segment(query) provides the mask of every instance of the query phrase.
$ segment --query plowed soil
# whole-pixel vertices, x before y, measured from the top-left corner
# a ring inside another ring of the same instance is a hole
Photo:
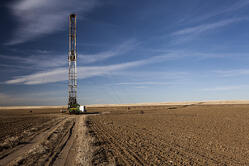
[[[185,165],[249,165],[249,105],[200,105],[167,106],[153,107],[154,106],[140,107],[126,107],[92,108],[92,110],[102,112],[102,114],[97,116],[89,116],[87,123],[91,135],[95,138],[94,143],[94,152],[92,161],[92,165]]]
[[[36,165],[70,165],[68,166],[77,165],[90,165],[91,157],[90,146],[91,137],[86,137],[87,128],[85,123],[86,115],[82,115],[78,116],[61,113],[59,109],[54,109],[38,109],[28,110],[24,109],[16,110],[0,110],[0,165],[3,166],[7,165],[11,166],[18,165],[23,165],[27,166]]]
[[[50,165],[61,166],[66,165],[70,166],[77,165],[175,165],[230,165],[234,166],[249,165],[249,104],[238,105],[233,104],[227,105],[206,105],[202,103],[194,103],[187,105],[178,105],[172,106],[168,105],[124,106],[95,106],[87,107],[88,114],[80,115],[71,115],[64,113],[60,113],[60,108],[32,109],[0,109],[0,166],[6,166],[23,165],[27,166],[36,165]]]

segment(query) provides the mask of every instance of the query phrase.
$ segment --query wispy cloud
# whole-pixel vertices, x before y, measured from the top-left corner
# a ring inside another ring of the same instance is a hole
[[[190,21],[198,22],[196,21],[203,21],[217,16],[233,12],[235,11],[249,6],[249,1],[247,0],[239,0],[229,6],[222,6],[224,7],[218,10],[207,12],[207,14],[199,16],[200,17],[196,17]]]
[[[182,78],[186,79],[187,72],[140,72],[132,71],[132,68],[144,65],[160,63],[167,61],[176,60],[180,58],[188,57],[209,58],[220,58],[228,56],[233,56],[228,54],[214,54],[189,52],[181,51],[169,51],[156,56],[154,56],[147,58],[135,61],[128,62],[103,66],[78,66],[78,78],[83,79],[96,76],[102,76],[107,74],[111,72],[112,74],[117,75],[127,75],[137,77],[141,77],[145,78],[149,75],[153,77],[168,78],[175,79]],[[44,71],[45,67],[42,71],[27,75],[12,78],[5,82],[8,84],[25,84],[29,85],[36,84],[43,84],[56,82],[63,81],[67,80],[67,69],[65,66],[61,67],[61,66],[54,67]],[[125,48],[118,47],[115,55],[113,54],[110,56],[115,56],[120,54],[118,53],[123,51],[121,50],[130,50],[126,46],[130,44],[125,44]],[[111,58],[108,56],[101,59],[102,54],[98,54],[99,59],[90,60],[86,61],[89,63],[98,61],[107,58]],[[228,75],[230,71],[223,71],[224,74]],[[151,80],[146,83],[153,83]],[[47,66],[44,63],[43,66]],[[64,59],[62,63],[64,63]],[[216,71],[217,73],[220,71]],[[222,73],[222,71],[219,72]],[[248,72],[249,74],[249,69]]]
[[[136,48],[139,44],[135,39],[131,39],[122,43],[116,47],[110,50],[94,54],[79,54],[79,60],[82,62],[80,63],[87,64],[102,61],[110,58],[116,56],[124,55],[125,54]]]
[[[188,42],[197,38],[201,35],[202,35],[208,32],[223,28],[223,27],[228,26],[233,24],[238,23],[242,21],[248,21],[249,19],[249,18],[245,17],[240,17],[242,18],[233,18],[222,20],[220,21],[207,24],[203,24],[182,29],[175,32],[171,33],[172,40],[171,40],[170,44],[175,45],[176,45]]]
[[[114,85],[169,85],[169,83],[165,82],[149,82],[145,81],[147,82],[123,82],[117,83]]]
[[[67,62],[67,55],[62,56],[60,55],[55,55],[52,53],[50,54],[43,54],[33,55],[25,57],[19,56],[14,56],[0,55],[0,59],[9,60],[10,60],[16,64],[14,67],[15,68],[28,68],[39,69],[51,67],[55,67],[64,66]],[[50,55],[53,54],[53,56]]]
[[[189,74],[188,72],[184,71],[185,72],[175,71],[131,71],[121,71],[117,73],[113,72],[111,73],[114,74],[119,75],[131,78],[131,77],[134,78],[140,79],[140,80],[144,78],[147,80],[156,80],[160,79],[167,80],[173,80],[177,79],[188,78]],[[152,83],[156,81],[154,81],[147,81],[145,82]],[[169,83],[169,81],[166,82]]]
[[[117,64],[102,66],[86,66],[84,67],[80,66],[77,68],[78,74],[78,78],[81,79],[87,78],[95,76],[101,76],[109,73],[110,72],[115,72],[126,69],[131,69],[132,67],[136,67],[149,64],[163,62],[161,61],[166,61],[172,59],[172,57],[171,56],[163,55],[158,55],[160,56],[156,56],[140,60],[129,62]],[[56,82],[67,80],[67,68],[62,67],[64,68],[57,68],[52,70],[39,72],[33,74],[22,76],[17,77],[13,79],[11,79],[5,82],[7,84],[25,84],[29,85],[36,84],[42,84]]]
[[[228,19],[213,23],[200,25],[198,26],[191,27],[187,28],[177,31],[172,34],[173,36],[182,35],[191,35],[195,34],[193,35],[199,34],[206,31],[212,30],[226,26],[240,21],[247,20],[249,19],[247,18],[231,18],[233,19]]]
[[[67,69],[65,68],[59,68],[52,70],[48,71],[35,73],[30,75],[20,76],[5,82],[7,84],[24,84],[28,85],[41,84],[57,82],[67,80]],[[108,73],[111,71],[115,71],[125,69],[142,65],[146,63],[146,61],[132,61],[134,62],[130,62],[118,64],[103,66],[97,66],[79,67],[77,68],[78,72],[78,78],[81,79],[87,78],[95,76],[100,76]]]
[[[201,89],[201,91],[225,91],[236,90],[248,87],[249,86],[242,85],[238,85],[236,86],[222,86],[218,87],[206,88]]]
[[[15,78],[11,80],[6,81],[6,84],[28,84],[26,85],[39,84],[48,83],[61,81],[66,80],[66,71],[68,71],[64,68],[59,68],[51,71],[41,72],[40,72],[33,74],[24,76],[20,76]]]
[[[249,69],[235,69],[233,70],[218,70],[214,71],[215,73],[221,75],[219,76],[227,77],[238,76],[245,75],[249,75]]]
[[[52,68],[63,67],[67,65],[67,54],[63,55],[60,55],[53,52],[41,51],[37,51],[37,53],[29,56],[24,57],[22,56],[4,55],[0,55],[0,59],[9,60],[14,61],[16,65],[12,67],[17,68],[22,68],[27,69],[25,68],[31,69],[29,68],[38,69],[43,69]],[[120,56],[125,54],[136,48],[140,44],[134,39],[129,39],[131,40],[124,41],[124,42],[109,50],[95,53],[91,54],[79,54],[78,57],[80,63],[78,64],[89,64],[102,61],[116,56]],[[6,67],[9,65],[5,65]]]
[[[68,15],[73,12],[82,13],[81,18],[85,16],[83,15],[88,12],[94,8],[98,4],[96,0],[69,0],[71,1],[65,0],[20,0],[13,3],[12,2],[9,6],[10,11],[16,19],[19,24],[19,26],[15,32],[13,38],[6,44],[13,45],[25,42],[47,34],[50,34],[54,32],[62,30],[68,20]]]

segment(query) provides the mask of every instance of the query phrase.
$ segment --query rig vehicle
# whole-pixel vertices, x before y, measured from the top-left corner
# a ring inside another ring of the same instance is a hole
[[[69,114],[81,114],[86,113],[86,109],[85,106],[81,106],[78,104],[72,107],[68,108],[69,112]]]

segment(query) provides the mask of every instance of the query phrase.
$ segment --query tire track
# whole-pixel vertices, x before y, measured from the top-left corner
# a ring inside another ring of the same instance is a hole
[[[35,135],[35,137],[31,139],[32,141],[27,144],[26,144],[23,146],[17,147],[14,152],[11,153],[7,156],[0,160],[0,165],[11,165],[14,163],[22,164],[18,162],[22,161],[21,160],[25,161],[25,155],[29,155],[27,153],[34,149],[43,142],[41,141],[46,140],[47,142],[47,138],[57,130],[61,125],[66,123],[67,120],[68,122],[68,118],[64,118],[60,119],[54,123],[53,123],[47,128],[46,128],[40,132],[41,133]],[[52,126],[52,124],[57,124],[54,126]],[[27,156],[26,157],[27,159]]]
[[[48,165],[52,165],[59,166],[66,165],[71,166],[75,165],[80,166],[80,165],[85,166],[90,165],[91,161],[92,154],[92,150],[91,143],[93,138],[88,135],[87,137],[87,132],[86,121],[87,115],[77,115],[79,116],[75,116],[75,122],[71,128],[70,129],[68,134],[65,138],[62,144],[59,149],[54,151],[57,152],[52,156],[51,163],[50,161]]]
[[[60,141],[59,146],[56,147],[51,153],[49,157],[49,162],[45,165],[49,166],[52,166],[54,164],[58,157],[60,153],[61,153],[68,142],[72,135],[74,126],[75,126],[75,122],[74,121],[68,132],[65,133],[62,140]],[[63,165],[65,165],[64,163]]]
[[[17,136],[15,140],[12,140],[9,142],[11,145],[12,146],[4,150],[0,153],[0,162],[1,164],[1,160],[7,157],[7,156],[21,148],[22,148],[28,144],[35,142],[34,139],[43,132],[46,132],[54,126],[55,126],[64,120],[66,118],[57,118],[54,120],[48,121],[48,122],[36,127],[29,130],[23,132],[23,134],[18,137]]]

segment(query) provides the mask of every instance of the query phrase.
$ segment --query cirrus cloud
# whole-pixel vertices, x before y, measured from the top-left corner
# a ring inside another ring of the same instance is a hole
[[[38,72],[33,74],[22,76],[17,77],[13,79],[9,80],[4,83],[8,84],[24,84],[28,85],[41,84],[51,83],[63,81],[67,80],[67,69],[65,68],[58,68],[48,71]],[[79,79],[83,79],[96,76],[101,76],[105,74],[107,74],[112,71],[116,71],[142,65],[148,63],[147,61],[142,60],[140,61],[136,61],[118,64],[103,66],[96,66],[78,67],[77,69],[78,73],[78,77]]]
[[[80,14],[82,14],[81,18],[88,12],[92,10],[94,7],[98,5],[98,0],[69,0],[71,1],[63,0],[19,0],[21,1],[16,1],[8,6],[12,15],[15,17],[19,25],[13,35],[12,39],[5,44],[9,45],[13,45],[23,43],[34,39],[38,37],[56,32],[62,30],[68,20],[68,15],[73,12]]]

